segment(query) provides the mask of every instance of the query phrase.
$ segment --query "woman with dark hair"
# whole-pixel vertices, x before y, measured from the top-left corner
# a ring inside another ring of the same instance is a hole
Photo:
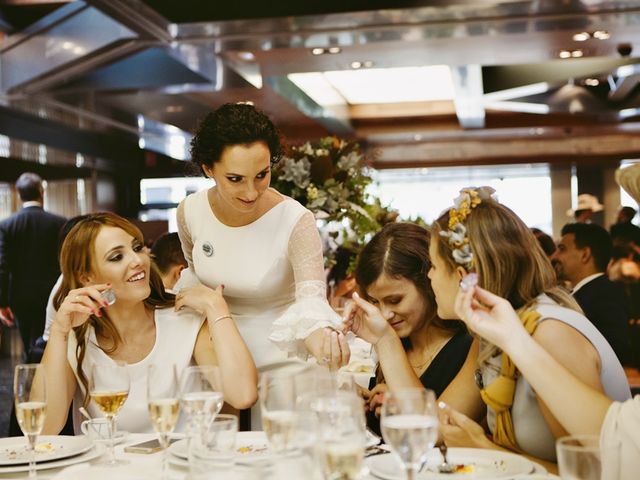
[[[160,276],[144,246],[141,231],[130,222],[112,213],[97,213],[80,220],[70,231],[63,243],[60,258],[63,281],[53,300],[56,313],[42,361],[46,374],[47,414],[43,433],[57,434],[64,424],[72,401],[76,430],[79,434],[79,406],[85,406],[93,416],[101,416],[97,405],[89,400],[89,374],[92,365],[126,362],[131,382],[128,398],[119,413],[118,427],[137,433],[153,432],[149,418],[146,390],[148,367],[153,364],[174,365],[179,373],[191,363],[219,366],[225,400],[237,408],[245,408],[253,404],[257,397],[257,374],[254,362],[237,329],[222,295],[222,288],[212,289],[201,285],[184,290],[176,297],[165,292]],[[111,306],[102,295],[109,288],[117,300]]]
[[[465,360],[472,340],[462,322],[445,322],[438,317],[434,294],[427,275],[431,265],[428,256],[429,232],[417,225],[408,223],[390,223],[374,236],[360,254],[355,272],[356,281],[363,298],[358,301],[360,315],[363,321],[354,323],[351,328],[356,334],[375,346],[379,361],[376,377],[371,383],[369,392],[364,392],[369,412],[367,420],[370,428],[379,433],[379,411],[382,395],[389,385],[393,388],[395,377],[399,375],[398,370],[390,367],[397,362],[399,357],[405,361],[405,374],[413,377],[413,384],[431,389],[439,396],[458,372]],[[382,348],[387,339],[391,339],[395,349]]]
[[[343,334],[329,327],[340,324],[340,318],[327,303],[322,245],[313,214],[299,203],[270,188],[271,167],[279,161],[283,153],[278,131],[266,115],[251,105],[241,104],[225,104],[207,116],[196,131],[191,148],[192,159],[206,176],[215,181],[215,186],[189,196],[181,202],[177,213],[180,239],[189,266],[176,288],[198,282],[213,287],[224,284],[226,300],[258,367],[285,359],[288,354],[312,354],[320,363],[336,369],[349,360],[349,349]]]

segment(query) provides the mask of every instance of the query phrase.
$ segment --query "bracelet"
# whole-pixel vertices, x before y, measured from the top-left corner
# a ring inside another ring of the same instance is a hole
[[[218,322],[224,319],[228,319],[226,318],[233,320],[233,318],[230,314],[226,314],[218,317],[213,321],[211,325],[213,326],[214,325]]]

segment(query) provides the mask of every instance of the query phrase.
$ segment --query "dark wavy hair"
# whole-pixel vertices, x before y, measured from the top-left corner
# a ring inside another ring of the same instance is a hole
[[[280,161],[284,152],[281,135],[268,116],[252,105],[227,103],[207,115],[199,125],[191,142],[190,150],[192,161],[202,169],[203,164],[209,167],[219,161],[223,151],[226,147],[236,145],[247,145],[261,141],[265,143],[269,149],[271,157],[271,167],[275,166]]]
[[[356,281],[361,292],[368,298],[367,290],[383,273],[392,278],[405,278],[413,283],[426,304],[428,321],[440,328],[455,331],[464,330],[464,323],[457,321],[444,321],[437,317],[437,305],[428,275],[431,265],[429,254],[430,233],[420,225],[409,223],[389,223],[384,226],[370,241],[363,249],[359,256],[355,272]],[[407,339],[402,339],[404,344]]]

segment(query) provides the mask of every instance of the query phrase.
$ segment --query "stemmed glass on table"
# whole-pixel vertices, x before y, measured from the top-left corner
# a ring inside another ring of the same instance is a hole
[[[180,396],[183,410],[188,414],[187,438],[188,442],[188,451],[190,462],[192,457],[194,442],[204,446],[207,442],[207,434],[209,427],[223,406],[224,399],[221,376],[218,367],[211,365],[203,365],[201,366],[189,366],[183,372],[180,378]]]
[[[149,413],[154,430],[157,432],[160,444],[164,451],[162,461],[162,479],[168,478],[168,460],[167,449],[169,445],[169,435],[174,429],[178,421],[180,405],[179,402],[179,389],[177,373],[174,365],[150,365],[148,368],[147,385],[147,397]]]
[[[107,364],[93,364],[89,380],[89,388],[91,397],[106,418],[108,423],[108,458],[104,463],[111,466],[128,463],[122,460],[117,461],[115,458],[114,447],[114,435],[116,416],[120,409],[128,398],[130,385],[130,380],[126,362],[114,361]]]
[[[30,452],[29,463],[29,478],[36,478],[36,472],[35,449],[37,437],[41,432],[43,427],[46,415],[46,394],[44,368],[38,364],[20,364],[15,367],[14,386],[14,394],[17,420],[22,431],[28,440]]]
[[[317,452],[325,480],[355,480],[360,478],[365,451],[366,441],[366,425],[363,400],[353,391],[323,392],[310,403],[311,411],[315,418],[317,438]]]
[[[288,372],[275,372],[262,372],[260,380],[260,404],[263,429],[267,437],[270,449],[276,453],[281,454],[288,452],[294,447],[296,426],[298,415],[296,404],[297,395],[296,390],[296,376]]]
[[[406,480],[413,480],[426,458],[428,452],[436,443],[438,432],[438,416],[436,399],[433,391],[424,389],[408,389],[385,393],[381,416],[381,428],[384,440],[399,457],[406,472]]]

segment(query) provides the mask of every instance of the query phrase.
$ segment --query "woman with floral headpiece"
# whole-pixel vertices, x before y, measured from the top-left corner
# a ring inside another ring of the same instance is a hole
[[[532,233],[517,215],[492,197],[493,188],[464,189],[452,208],[441,216],[432,226],[430,253],[432,265],[429,275],[438,306],[438,315],[444,319],[459,320],[454,304],[459,290],[476,284],[486,290],[506,299],[517,312],[525,329],[536,342],[579,380],[615,400],[623,401],[631,397],[624,372],[614,352],[604,338],[582,313],[570,295],[556,285],[553,268]],[[464,366],[440,398],[450,406],[442,408],[441,433],[447,446],[506,449],[522,453],[544,463],[553,469],[556,459],[555,438],[567,434],[561,423],[538,397],[525,376],[518,371],[506,353],[487,341],[476,337]],[[482,420],[484,413],[492,438],[486,436],[483,428],[471,419]]]

